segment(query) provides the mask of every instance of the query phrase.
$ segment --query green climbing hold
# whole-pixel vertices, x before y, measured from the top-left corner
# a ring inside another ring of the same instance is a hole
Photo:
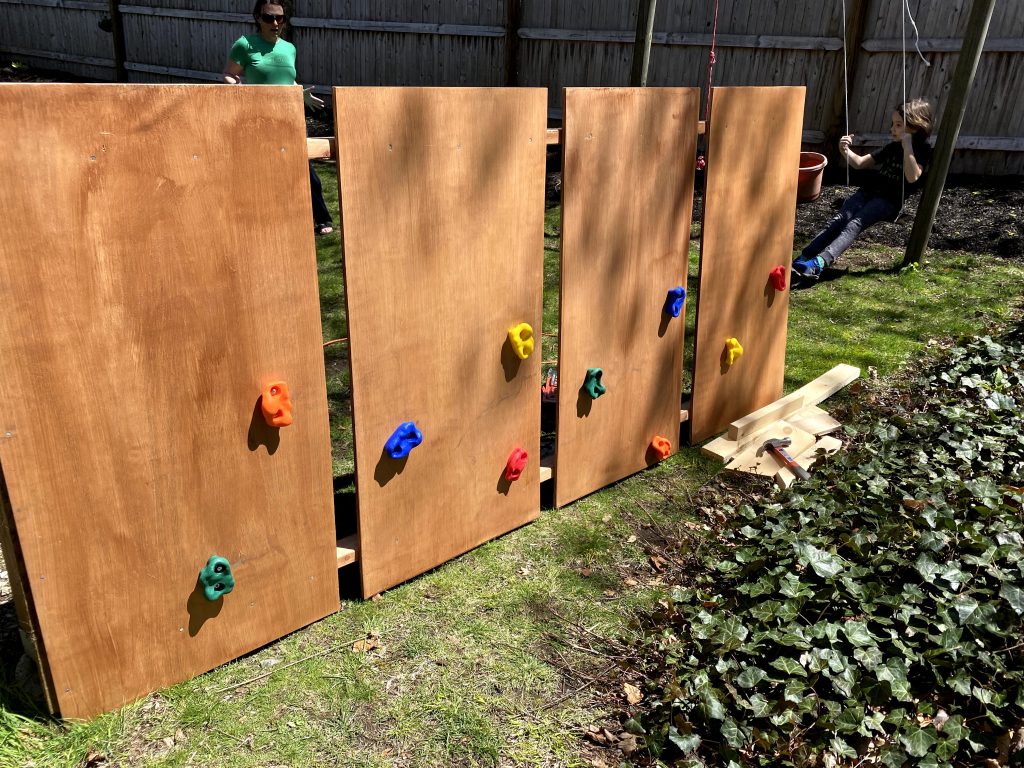
[[[590,368],[587,371],[584,383],[584,390],[588,393],[591,398],[596,399],[606,392],[606,388],[601,382],[603,371],[599,368]]]
[[[226,558],[214,555],[210,557],[206,565],[200,573],[199,579],[204,588],[204,595],[206,599],[212,602],[229,593],[233,590],[235,583],[230,564]]]

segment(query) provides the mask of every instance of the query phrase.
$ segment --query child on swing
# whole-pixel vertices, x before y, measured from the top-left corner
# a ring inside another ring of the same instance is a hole
[[[891,143],[867,155],[860,155],[852,151],[853,134],[843,136],[839,141],[840,154],[852,168],[873,170],[865,184],[845,202],[841,210],[792,263],[793,280],[811,284],[819,279],[823,270],[835,261],[864,229],[880,221],[894,221],[900,212],[906,199],[917,192],[923,184],[923,176],[932,158],[932,150],[927,141],[931,133],[933,121],[931,104],[924,99],[915,99],[896,107],[891,116]]]

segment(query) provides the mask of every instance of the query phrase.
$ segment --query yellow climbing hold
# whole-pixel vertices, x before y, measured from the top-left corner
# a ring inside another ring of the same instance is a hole
[[[726,339],[725,344],[726,362],[729,366],[733,365],[738,358],[743,354],[743,348],[737,339],[733,337]]]
[[[532,327],[527,323],[521,323],[508,331],[508,338],[514,352],[521,359],[525,360],[534,351],[534,336]]]

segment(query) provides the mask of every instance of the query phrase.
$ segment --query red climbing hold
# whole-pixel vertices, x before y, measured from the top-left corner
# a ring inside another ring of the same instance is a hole
[[[518,479],[521,475],[526,466],[528,458],[528,453],[524,450],[520,448],[516,448],[509,457],[507,462],[504,476],[506,481],[512,482]]]
[[[769,277],[771,283],[775,290],[780,292],[786,290],[786,269],[784,265],[779,265],[771,270]]]

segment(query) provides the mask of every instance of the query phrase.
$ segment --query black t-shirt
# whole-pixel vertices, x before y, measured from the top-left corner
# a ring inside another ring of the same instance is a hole
[[[903,153],[902,142],[892,142],[870,154],[876,163],[862,189],[868,193],[889,200],[899,206],[907,198],[918,192],[923,185],[925,173],[914,183],[904,182]],[[926,173],[932,158],[932,148],[923,137],[919,138],[920,134],[915,134],[912,146],[915,159]]]

